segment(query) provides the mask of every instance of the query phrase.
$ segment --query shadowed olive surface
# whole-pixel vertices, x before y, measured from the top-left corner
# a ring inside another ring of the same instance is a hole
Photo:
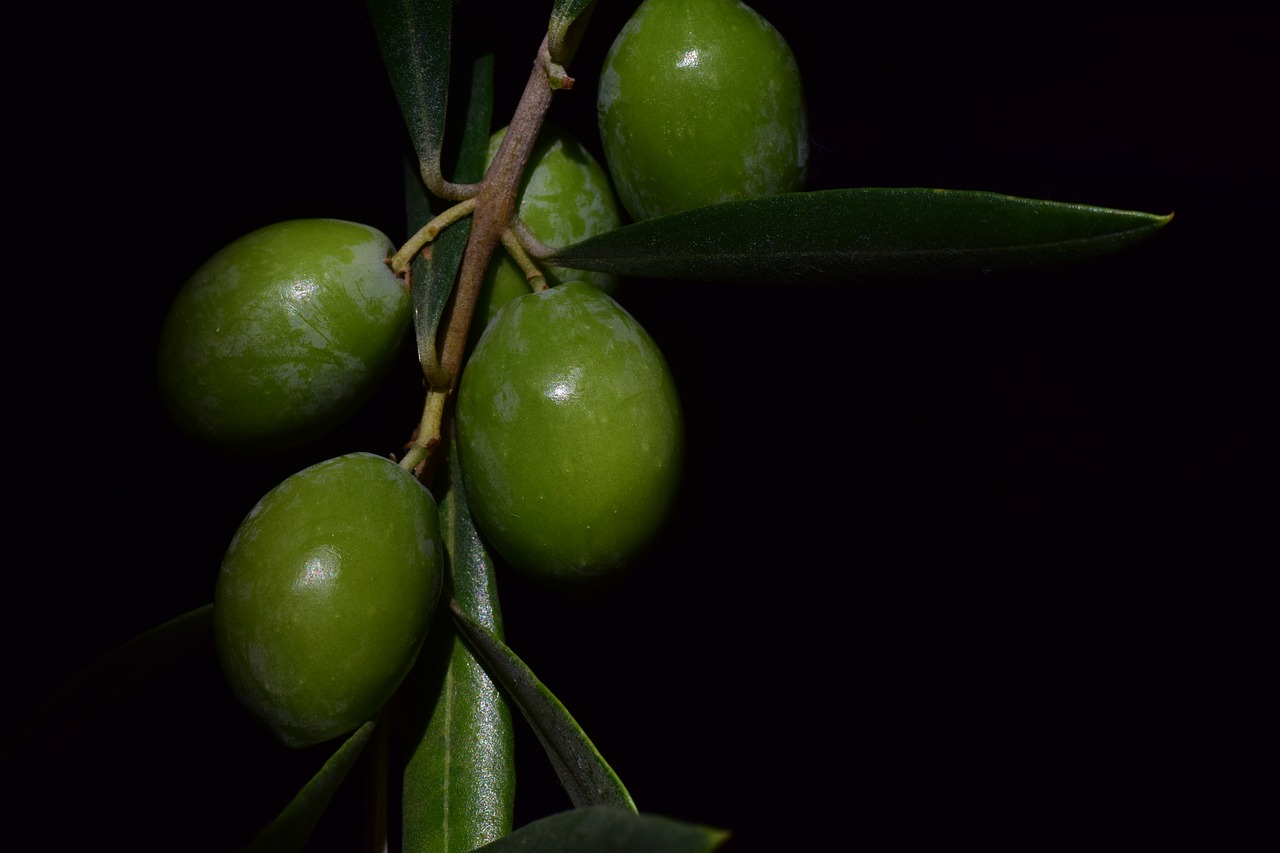
[[[738,0],[645,0],[619,33],[605,58],[597,96],[598,120],[606,161],[625,209],[638,220],[716,203],[800,190],[806,175],[808,155],[808,123],[798,66],[786,41],[768,21]]]
[[[620,210],[607,174],[586,148],[564,130],[551,125],[544,125],[521,182],[517,214],[540,241],[557,249],[617,228],[622,224]],[[488,270],[476,309],[472,333],[477,337],[503,304],[530,291],[526,276],[515,261],[503,250],[498,250]],[[615,274],[543,266],[543,271],[550,286],[573,280],[585,281],[613,294],[619,281]],[[504,127],[490,137],[486,164],[491,163],[506,132]]]
[[[263,497],[238,527],[224,558],[216,585],[213,611],[218,657],[234,694],[286,745],[301,748],[342,735],[373,718],[399,685],[419,652],[440,594],[443,560],[435,500],[416,478],[387,458],[356,452],[319,463],[289,477]]]
[[[461,377],[457,403],[458,447],[468,499],[479,529],[510,564],[532,577],[564,585],[603,579],[623,568],[658,532],[678,491],[683,449],[683,419],[674,381],[659,349],[642,327],[612,298],[587,283],[573,282],[515,299],[503,307],[482,336]]]
[[[183,286],[170,308],[161,332],[158,359],[159,389],[173,417],[188,433],[210,444],[237,451],[267,452],[294,446],[329,431],[353,413],[386,376],[412,319],[409,293],[384,262],[394,250],[389,238],[372,227],[331,218],[282,222],[261,228],[227,245],[202,265]]]

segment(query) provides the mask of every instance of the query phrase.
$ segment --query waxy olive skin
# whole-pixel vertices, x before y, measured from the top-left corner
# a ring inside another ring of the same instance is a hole
[[[161,331],[158,359],[159,391],[179,426],[198,439],[223,449],[252,453],[270,452],[295,446],[329,431],[351,415],[387,375],[412,320],[409,292],[384,262],[394,250],[388,237],[372,227],[335,219],[311,219],[275,223],[243,236],[216,253],[191,276],[173,301]]]
[[[539,240],[550,247],[561,248],[620,227],[623,217],[607,174],[586,148],[564,130],[551,125],[544,125],[521,182],[517,203],[517,214]],[[505,303],[530,291],[528,280],[516,262],[504,250],[498,250],[488,270],[476,308],[473,333],[476,337]],[[609,273],[572,270],[548,265],[542,268],[549,286],[573,280],[586,281],[611,294],[616,291],[618,276]],[[504,127],[490,137],[487,163],[492,161],[506,132]]]
[[[605,58],[597,96],[598,122],[607,163],[625,210],[638,220],[711,204],[801,190],[806,176],[809,146],[807,114],[798,66],[786,41],[768,21],[738,0],[645,0],[619,33]]]
[[[460,461],[468,499],[478,527],[502,557],[524,574],[557,585],[585,584],[607,579],[626,567],[659,531],[677,494],[683,454],[683,418],[675,384],[662,353],[640,324],[609,296],[587,283],[572,282],[514,299],[503,307],[480,339],[461,377],[456,410]]]
[[[222,563],[215,589],[213,616],[218,657],[233,692],[285,745],[301,748],[345,734],[374,717],[408,673],[423,643],[440,594],[444,563],[435,500],[416,478],[387,458],[356,452],[319,463],[289,477],[259,500],[236,531]]]

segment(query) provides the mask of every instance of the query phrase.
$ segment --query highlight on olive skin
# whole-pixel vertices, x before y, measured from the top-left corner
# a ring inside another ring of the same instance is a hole
[[[674,380],[660,350],[640,324],[607,294],[584,282],[572,282],[517,298],[503,307],[482,336],[461,377],[457,405],[458,449],[468,497],[477,526],[494,548],[517,570],[553,585],[590,584],[620,574],[661,530],[678,490],[683,454],[683,417]]]
[[[620,227],[622,223],[622,212],[607,173],[582,143],[562,128],[544,124],[521,182],[517,202],[517,215],[541,242],[555,248],[561,248]],[[525,274],[507,252],[499,251],[494,256],[487,271],[473,319],[472,336],[477,338],[502,305],[531,291]],[[549,286],[575,280],[585,281],[611,294],[616,294],[620,278],[614,273],[574,270],[548,265],[541,268]],[[491,135],[487,153],[488,162],[492,161],[506,132],[505,127]]]
[[[216,581],[213,612],[217,654],[233,694],[286,746],[302,748],[346,734],[375,716],[409,671],[423,643],[440,595],[444,563],[435,499],[415,477],[390,460],[367,453],[352,453],[315,464],[285,479],[255,505],[237,529],[226,552]]]
[[[256,454],[292,448],[327,433],[352,415],[388,374],[411,323],[411,303],[407,289],[385,263],[394,248],[387,236],[371,226],[335,219],[309,219],[275,223],[248,233],[217,252],[191,275],[171,304],[161,330],[157,361],[159,391],[174,420],[193,438],[228,451]]]
[[[795,57],[782,35],[763,17],[738,0],[645,0],[615,38],[603,64],[597,96],[597,117],[606,160],[622,203],[633,219],[640,220],[711,204],[802,190],[805,181],[809,151],[808,122],[803,89]]]

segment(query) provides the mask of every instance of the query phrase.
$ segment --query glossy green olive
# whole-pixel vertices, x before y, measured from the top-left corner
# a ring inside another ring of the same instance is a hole
[[[508,563],[529,575],[556,584],[587,583],[607,578],[626,566],[658,533],[674,501],[680,477],[683,448],[683,419],[675,384],[664,357],[646,330],[612,298],[589,284],[573,282],[515,299],[502,308],[479,341],[461,376],[456,412],[460,461],[470,506],[479,529]]]
[[[625,209],[638,220],[710,204],[800,190],[806,175],[808,155],[808,121],[797,63],[786,41],[768,21],[738,0],[645,0],[617,36],[605,59],[598,90],[598,119],[607,165]]]
[[[159,391],[176,421],[194,437],[227,450],[268,452],[300,444],[337,426],[363,403],[389,371],[412,318],[408,290],[384,262],[394,250],[388,237],[370,226],[333,219],[310,219],[277,223],[254,231],[219,250],[193,274],[174,299],[161,330],[158,358]]]
[[[374,717],[405,677],[421,648],[440,594],[443,567],[442,548],[434,499],[415,477],[388,459],[356,452],[316,464],[286,479],[263,497],[238,527],[224,558],[216,584],[213,614],[218,658],[234,694],[286,745],[301,748],[345,734]]]
[[[549,246],[560,248],[617,228],[622,224],[620,210],[607,174],[586,148],[564,130],[551,125],[545,125],[532,153],[520,187],[517,214],[539,240]],[[500,250],[489,267],[476,309],[473,333],[477,337],[503,304],[530,291],[526,275],[505,251]],[[586,281],[611,294],[615,292],[618,280],[615,274],[574,270],[553,266],[543,266],[543,271],[550,286],[571,280]],[[491,163],[506,132],[504,127],[490,137],[486,164]]]

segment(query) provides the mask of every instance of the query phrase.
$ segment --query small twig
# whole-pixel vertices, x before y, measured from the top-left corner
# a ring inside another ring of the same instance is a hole
[[[405,273],[417,253],[428,243],[435,239],[444,228],[472,213],[476,205],[476,197],[461,201],[433,218],[405,243],[392,257],[389,262],[392,271],[398,275]]]
[[[513,219],[520,184],[554,93],[548,82],[547,69],[551,59],[544,36],[521,99],[482,184],[473,217],[473,225],[463,260],[447,331],[442,344],[440,361],[442,368],[456,379],[460,373],[472,317],[486,270],[501,239]]]
[[[433,194],[461,202],[428,223],[391,261],[393,269],[406,268],[415,254],[445,226],[471,213],[472,227],[444,322],[445,332],[437,347],[439,357],[426,379],[429,386],[422,417],[411,447],[399,464],[424,478],[431,467],[432,452],[441,442],[443,420],[461,372],[473,316],[486,271],[499,245],[509,240],[508,248],[535,288],[545,288],[545,280],[532,259],[552,252],[514,217],[520,184],[555,92],[573,85],[562,66],[552,63],[544,35],[520,101],[485,176],[478,185],[454,185],[442,180],[437,162],[428,181],[428,164],[423,164],[423,179]]]

